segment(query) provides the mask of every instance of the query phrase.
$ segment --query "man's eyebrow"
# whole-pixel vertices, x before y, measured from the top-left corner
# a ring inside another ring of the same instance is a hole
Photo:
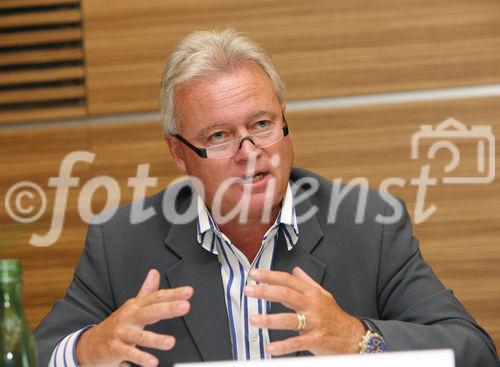
[[[273,120],[277,118],[277,116],[274,112],[266,110],[259,110],[250,116],[249,120],[253,120],[253,119],[262,117],[263,116],[267,116],[271,119]]]
[[[219,127],[224,127],[228,125],[228,124],[221,122],[216,122],[204,128],[200,131],[197,134],[197,138],[200,139],[205,138],[209,131]]]
[[[225,127],[229,124],[222,122],[216,122],[208,126],[199,131],[196,136],[199,140],[205,138],[208,133],[212,130],[221,127]],[[261,117],[266,116],[273,120],[277,118],[277,116],[274,112],[266,110],[260,110],[250,115],[247,119],[247,121],[250,121]]]

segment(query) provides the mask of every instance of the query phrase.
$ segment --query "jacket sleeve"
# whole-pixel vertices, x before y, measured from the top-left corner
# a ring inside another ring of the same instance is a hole
[[[35,331],[35,338],[38,354],[39,366],[47,366],[55,349],[59,342],[69,335],[83,328],[99,323],[115,310],[115,306],[109,280],[106,253],[103,241],[101,225],[91,225],[88,230],[85,246],[71,283],[63,300],[58,300],[49,313],[41,322]]]
[[[425,349],[449,348],[454,350],[457,367],[495,367],[500,366],[493,342],[486,332],[475,321],[456,298],[450,290],[444,287],[421,256],[418,242],[412,235],[412,226],[407,213],[404,209],[402,217],[397,223],[384,225],[382,232],[380,262],[377,290],[380,320],[370,320],[381,330],[389,351]]]

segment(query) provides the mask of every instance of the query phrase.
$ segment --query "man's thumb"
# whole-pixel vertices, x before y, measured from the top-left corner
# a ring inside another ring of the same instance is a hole
[[[155,269],[150,269],[145,280],[142,285],[141,288],[138,293],[137,296],[142,296],[150,293],[159,289],[160,281],[160,276],[159,272]]]

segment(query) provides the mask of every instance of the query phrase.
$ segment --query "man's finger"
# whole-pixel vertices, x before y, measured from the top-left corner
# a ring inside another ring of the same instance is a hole
[[[150,293],[159,289],[160,281],[160,276],[159,272],[155,269],[150,269],[147,275],[145,280],[142,285],[141,288],[138,293],[137,296],[142,296]]]
[[[140,326],[152,324],[165,319],[169,319],[182,316],[188,313],[190,308],[190,303],[187,301],[176,301],[172,302],[157,303],[138,309],[135,313],[133,317],[133,321]]]
[[[277,356],[301,351],[310,350],[315,341],[313,337],[309,334],[305,334],[295,337],[289,338],[284,340],[271,343],[267,345],[267,351],[273,356]]]
[[[278,302],[291,309],[298,311],[303,310],[307,308],[307,300],[302,293],[300,293],[293,289],[286,286],[268,285],[258,284],[256,285],[249,285],[245,286],[244,291],[245,295],[254,298],[261,299],[273,302]]]
[[[320,290],[324,290],[323,289],[320,284],[319,284],[312,278],[303,270],[299,267],[298,266],[293,269],[292,274],[294,276],[315,287]]]
[[[167,335],[156,334],[156,333],[139,329],[135,329],[129,328],[123,332],[122,341],[130,345],[139,345],[139,346],[163,350],[168,350],[172,349],[175,344],[175,338],[171,336]]]
[[[307,289],[310,288],[308,283],[301,279],[288,273],[279,271],[271,271],[259,269],[251,270],[250,276],[253,280],[259,283],[263,283],[273,285],[279,285],[294,289],[296,291],[303,294],[307,294]]]
[[[297,314],[293,313],[278,313],[280,314],[262,315],[250,315],[250,321],[252,325],[258,328],[263,328],[279,330],[296,330],[299,324]],[[306,321],[306,328],[309,326]]]
[[[127,345],[123,343],[120,343],[116,350],[123,360],[131,362],[140,366],[147,367],[157,367],[159,362],[157,358],[150,354],[142,351],[134,347]]]
[[[162,289],[154,291],[141,297],[137,297],[135,301],[136,306],[141,307],[157,303],[161,303],[165,302],[176,301],[188,300],[192,297],[193,293],[193,288],[189,286],[171,289]]]

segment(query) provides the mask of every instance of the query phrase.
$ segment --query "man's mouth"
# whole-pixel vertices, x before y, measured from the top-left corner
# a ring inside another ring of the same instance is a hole
[[[253,175],[240,178],[236,181],[236,183],[243,184],[253,184],[258,182],[262,180],[267,174],[268,173],[260,172],[262,173],[257,173]]]

